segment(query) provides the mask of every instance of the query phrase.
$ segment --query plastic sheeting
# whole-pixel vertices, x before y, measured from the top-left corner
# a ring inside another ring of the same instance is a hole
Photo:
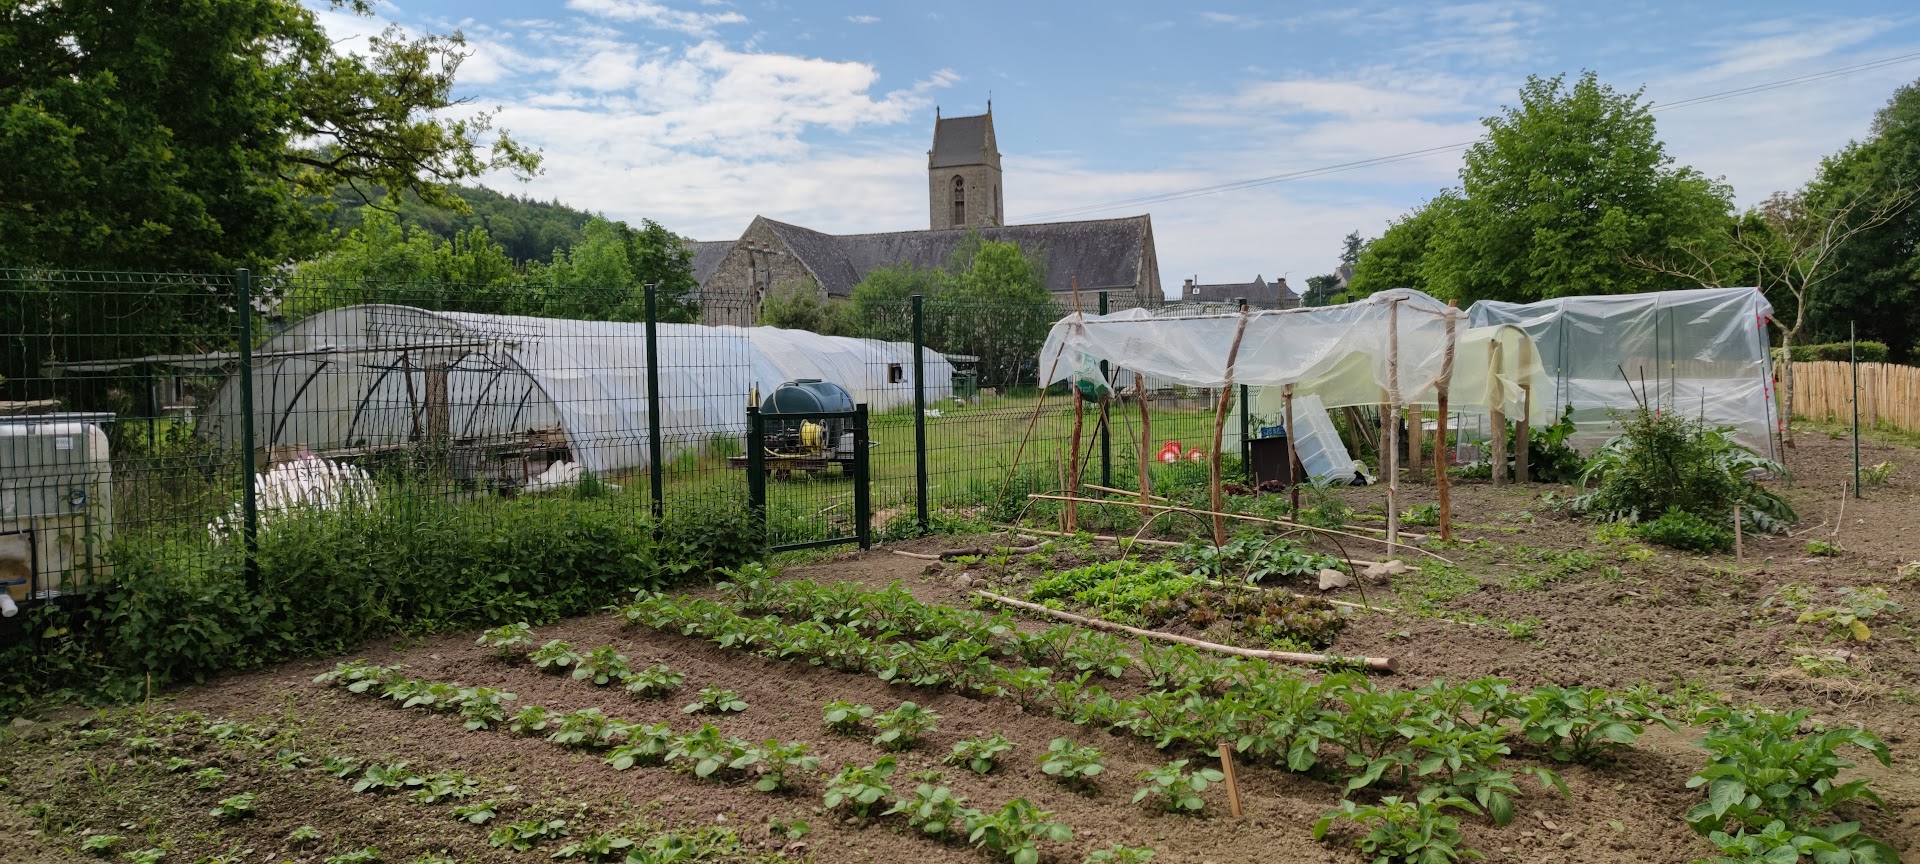
[[[331,310],[302,320],[257,348],[254,378],[257,447],[300,446],[318,452],[403,445],[423,440],[423,430],[442,421],[454,441],[504,441],[557,432],[584,469],[600,474],[647,466],[648,406],[645,326],[641,324],[439,312],[389,305],[363,305]],[[797,330],[657,324],[662,440],[668,454],[702,446],[711,436],[743,434],[749,394],[766,395],[785,381],[811,377],[837,383],[876,413],[912,404],[912,344],[827,336]],[[237,378],[228,378],[201,429],[231,445],[240,438]],[[924,359],[928,399],[951,398],[952,366],[943,355],[927,349]],[[438,389],[444,366],[444,421],[428,409],[429,391]]]
[[[1448,317],[1454,318],[1454,361],[1449,397],[1458,410],[1485,408],[1498,400],[1514,418],[1520,417],[1522,381],[1545,389],[1550,383],[1525,333],[1509,328],[1470,329],[1464,313],[1418,291],[1393,290],[1337,306],[1251,312],[1234,369],[1234,384],[1258,388],[1294,384],[1296,396],[1318,395],[1326,407],[1381,404],[1396,383],[1401,404],[1434,403],[1446,353]],[[1221,387],[1240,314],[1157,317],[1142,309],[1107,315],[1072,315],[1055,324],[1038,358],[1047,383],[1070,379],[1106,360],[1113,367],[1192,387]],[[1389,375],[1389,346],[1397,327],[1397,376]],[[1536,398],[1535,420],[1547,417]]]
[[[1725,288],[1619,295],[1570,297],[1527,304],[1480,301],[1467,312],[1474,325],[1511,325],[1526,331],[1538,346],[1553,387],[1535,391],[1536,409],[1544,407],[1549,420],[1558,418],[1565,406],[1571,405],[1576,426],[1575,446],[1591,447],[1619,433],[1613,413],[1635,408],[1637,394],[1646,401],[1736,429],[1741,441],[1771,454],[1775,419],[1766,323],[1773,309],[1757,288]]]

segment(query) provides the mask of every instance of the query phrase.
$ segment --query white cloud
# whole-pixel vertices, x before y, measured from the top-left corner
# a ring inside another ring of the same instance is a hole
[[[876,24],[883,20],[878,17],[872,15],[863,14],[849,16],[845,19],[852,23],[866,25]]]
[[[747,17],[735,11],[717,12],[693,12],[675,9],[650,0],[567,0],[567,8],[619,21],[641,22],[663,29],[699,36],[711,35],[714,27],[721,25],[747,23]]]

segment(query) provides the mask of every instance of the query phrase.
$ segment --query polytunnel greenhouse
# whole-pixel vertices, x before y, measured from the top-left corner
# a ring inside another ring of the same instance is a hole
[[[347,459],[428,445],[442,445],[470,460],[516,461],[537,473],[541,464],[567,460],[601,476],[648,466],[649,405],[646,327],[642,324],[442,312],[392,305],[360,305],[327,311],[301,320],[256,348],[253,381],[256,449],[293,450]],[[792,380],[815,379],[836,383],[875,413],[913,404],[913,346],[909,343],[830,336],[779,328],[657,324],[660,425],[666,458],[745,435],[748,402]],[[241,440],[239,379],[230,375],[207,413],[202,432],[232,446]],[[945,356],[928,349],[923,359],[928,399],[950,398],[953,368]]]

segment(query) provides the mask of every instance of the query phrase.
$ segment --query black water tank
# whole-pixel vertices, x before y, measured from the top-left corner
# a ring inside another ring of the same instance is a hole
[[[767,396],[760,407],[762,413],[767,415],[790,414],[807,414],[831,412],[851,412],[856,405],[848,391],[836,384],[818,379],[800,379],[783,383]]]

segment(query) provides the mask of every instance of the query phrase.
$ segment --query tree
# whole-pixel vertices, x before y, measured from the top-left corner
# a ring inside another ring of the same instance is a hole
[[[1627,256],[1720,231],[1731,210],[1731,189],[1673,161],[1656,136],[1655,123],[1639,92],[1618,93],[1588,72],[1567,88],[1562,78],[1531,77],[1520,92],[1519,104],[1483,121],[1488,136],[1467,151],[1459,189],[1438,198],[1411,221],[1434,219],[1420,268],[1429,293],[1464,304],[1484,298],[1523,302],[1580,294],[1632,293],[1686,287],[1687,279],[1633,265]],[[1367,291],[1390,286],[1369,283]]]
[[[328,309],[363,303],[388,303],[434,310],[502,313],[530,311],[518,305],[520,277],[502,247],[491,240],[484,228],[474,228],[445,241],[422,229],[406,227],[390,210],[370,207],[360,210],[361,225],[341,237],[332,252],[299,266],[286,288],[281,308],[282,316],[292,321]]]
[[[849,315],[853,308],[847,304],[837,304],[823,297],[820,288],[810,278],[800,283],[785,285],[769,293],[761,303],[758,325],[808,331],[825,335],[859,335],[853,316]]]
[[[567,250],[555,250],[550,264],[533,263],[527,267],[526,289],[535,299],[528,301],[533,315],[591,320],[645,321],[645,287],[654,284],[658,321],[691,323],[699,321],[700,309],[694,293],[698,286],[692,275],[692,254],[678,236],[649,219],[637,230],[624,223],[594,217],[583,227],[583,241]]]
[[[1443,192],[1439,197],[1391,223],[1382,236],[1366,244],[1359,254],[1345,295],[1350,299],[1369,296],[1379,291],[1395,288],[1428,289],[1424,265],[1436,227],[1445,217],[1448,205],[1457,199]]]
[[[450,190],[466,204],[464,211],[427,205],[414,193],[404,193],[378,205],[396,211],[402,225],[425,230],[446,240],[476,228],[485,228],[489,236],[516,262],[547,261],[556,249],[570,248],[582,240],[584,226],[595,214],[556,202],[542,202],[526,196],[500,193],[485,187],[460,184]],[[358,191],[342,186],[328,199],[309,199],[309,205],[322,210],[328,228],[344,233],[361,224],[360,210],[371,205],[361,200]]]
[[[1828,261],[1832,274],[1825,287],[1809,299],[1809,319],[1821,339],[1845,339],[1850,323],[1857,324],[1860,336],[1888,343],[1894,359],[1910,362],[1920,354],[1920,208],[1912,205],[1913,190],[1920,185],[1920,81],[1899,88],[1873,119],[1867,138],[1824,160],[1819,174],[1804,193],[1814,205],[1833,212],[1857,200],[1847,219],[1852,234]],[[1887,204],[1904,202],[1905,206],[1893,208]]]
[[[972,233],[958,246],[943,269],[928,269],[907,264],[873,269],[852,291],[851,330],[864,337],[900,341],[911,339],[911,296],[923,295],[925,340],[930,347],[944,353],[978,357],[982,384],[1002,386],[1033,379],[1033,360],[1060,311],[1047,286],[1043,265],[1012,242],[985,241]]]
[[[1330,305],[1339,290],[1339,277],[1333,274],[1324,274],[1309,277],[1306,282],[1308,290],[1301,296],[1301,305],[1305,307],[1317,307]]]
[[[1356,265],[1368,244],[1363,239],[1360,233],[1356,230],[1348,234],[1343,240],[1343,245],[1339,260],[1342,264],[1351,266]]]

